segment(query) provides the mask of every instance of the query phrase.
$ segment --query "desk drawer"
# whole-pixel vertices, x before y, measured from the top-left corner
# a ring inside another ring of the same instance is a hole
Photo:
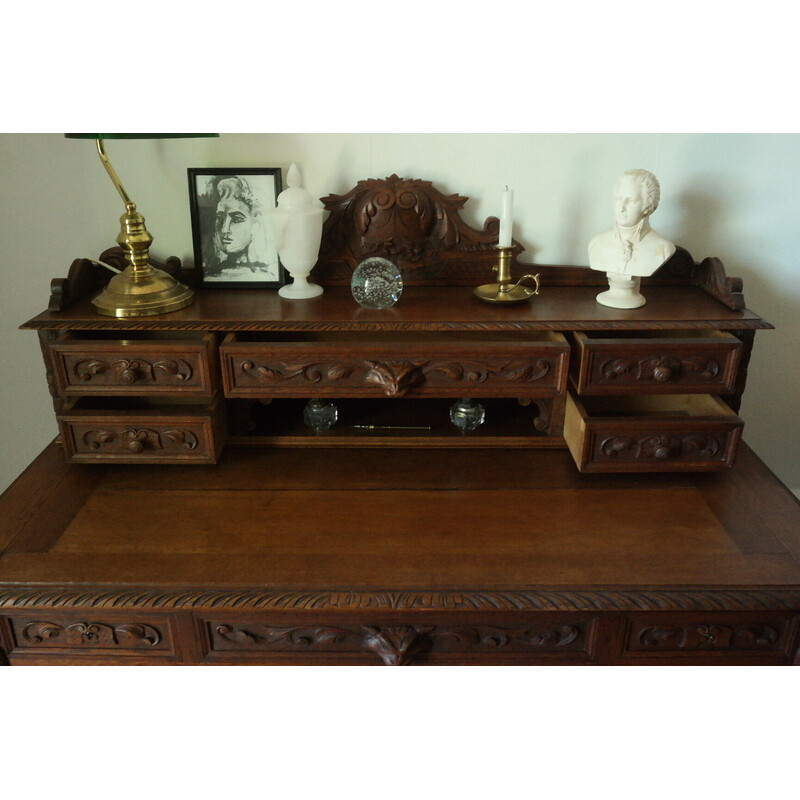
[[[105,398],[101,406],[98,400],[83,398],[75,402],[58,416],[59,427],[68,458],[71,462],[162,463],[215,463],[226,438],[223,402],[217,395],[209,404],[166,403],[160,398],[157,406],[150,406],[143,400],[134,403],[135,397],[110,405],[111,398]]]
[[[731,467],[744,423],[719,398],[709,395],[689,395],[577,398],[571,391],[567,398],[564,429],[564,437],[575,461],[582,472],[614,472],[716,470]]]
[[[492,397],[549,397],[563,393],[566,383],[569,347],[562,334],[549,332],[493,339],[484,333],[477,337],[463,335],[413,336],[401,333],[370,340],[323,336],[316,340],[274,341],[252,341],[230,334],[220,347],[225,394],[230,397],[402,397],[407,396],[450,397],[469,396]]]
[[[149,395],[175,393],[210,396],[215,390],[216,358],[214,334],[177,336],[171,333],[171,338],[79,338],[71,334],[66,334],[50,346],[53,356],[56,388],[61,396],[106,395]]]
[[[570,371],[572,382],[579,394],[688,393],[725,393],[733,390],[743,343],[730,333],[722,331],[675,331],[662,333],[654,337],[646,337],[639,333],[633,336],[604,333],[575,332],[574,337],[575,347]]]
[[[627,616],[623,638],[623,663],[634,663],[654,654],[686,660],[690,663],[713,663],[721,657],[738,658],[744,663],[748,659],[755,663],[760,659],[778,658],[789,660],[793,654],[792,646],[796,628],[796,615],[792,612],[745,612],[671,613],[635,613]]]
[[[112,616],[81,611],[66,615],[43,610],[37,613],[7,618],[12,644],[10,655],[18,663],[34,663],[43,659],[77,659],[71,663],[80,663],[83,658],[88,664],[107,659],[128,658],[135,664],[144,660],[157,664],[175,656],[175,648],[170,620],[166,617],[117,614]]]

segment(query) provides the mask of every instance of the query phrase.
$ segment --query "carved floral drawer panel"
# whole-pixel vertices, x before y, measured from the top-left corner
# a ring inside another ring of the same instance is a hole
[[[131,657],[138,660],[153,658],[157,661],[175,657],[175,639],[169,617],[121,615],[110,618],[88,610],[82,615],[66,615],[43,610],[22,616],[13,616],[5,619],[12,655],[34,659],[38,656],[55,657],[90,657],[102,658]]]
[[[476,339],[465,335],[434,338],[397,335],[384,339],[374,338],[323,337],[316,341],[251,341],[230,334],[220,346],[225,394],[230,397],[265,397],[278,396],[311,397],[437,397],[479,396],[484,397],[546,397],[558,395],[565,390],[568,367],[569,347],[563,335],[556,332],[534,332],[527,336],[487,337],[476,348]]]
[[[124,394],[147,395],[179,392],[183,395],[199,395],[210,396],[217,388],[217,357],[214,333],[195,336],[189,334],[179,335],[172,333],[170,339],[160,338],[154,339],[84,338],[77,334],[64,334],[51,347],[54,364],[54,378],[57,391],[61,396]]]
[[[339,623],[331,619],[301,622],[278,618],[230,616],[204,617],[200,623],[209,659],[253,656],[254,660],[269,655],[290,661],[308,655],[311,662],[317,657],[350,657],[355,661],[391,665],[447,663],[448,658],[489,656],[524,663],[525,659],[552,658],[583,663],[588,657],[596,623],[594,616],[577,613],[572,615],[540,615],[534,620],[513,622],[503,621],[479,623],[436,618],[411,624],[390,620],[361,624],[348,620]]]
[[[674,395],[623,397],[577,397],[569,391],[565,415],[564,438],[579,469],[586,472],[622,472],[690,470],[718,470],[732,466],[744,423],[719,398],[709,395]]]
[[[134,403],[132,398],[116,404],[117,408],[109,407],[111,398],[93,402],[88,398],[79,399],[58,415],[59,428],[68,459],[73,462],[112,461],[118,463],[215,463],[226,439],[226,428],[223,403],[217,395],[209,404],[168,404],[161,398],[158,407],[146,407],[143,402]]]
[[[618,333],[606,332],[592,333],[579,331],[574,333],[574,347],[571,368],[572,383],[580,394],[673,393],[702,392],[724,393],[733,391],[743,343],[730,333],[722,331],[674,331],[646,337],[639,332],[632,336],[622,336]]]
[[[721,656],[762,657],[778,656],[778,661],[792,656],[798,620],[793,613],[762,612],[749,614],[702,613],[684,614],[631,614],[626,618],[623,634],[623,657],[638,658],[660,654],[666,657],[681,656],[690,659],[700,654],[713,653]]]

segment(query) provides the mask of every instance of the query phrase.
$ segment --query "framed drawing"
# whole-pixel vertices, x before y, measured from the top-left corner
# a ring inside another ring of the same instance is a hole
[[[275,207],[281,188],[281,168],[264,168],[188,168],[188,174],[193,243],[198,284],[216,288],[278,288],[286,282],[286,274],[280,262],[267,215]]]

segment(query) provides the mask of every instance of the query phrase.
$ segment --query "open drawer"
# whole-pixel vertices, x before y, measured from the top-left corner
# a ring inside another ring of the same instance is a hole
[[[176,400],[139,398],[82,398],[74,400],[58,415],[59,428],[68,459],[77,463],[113,462],[118,463],[215,463],[226,440],[227,428],[224,417],[224,404],[217,394],[210,402],[193,404]]]
[[[715,330],[678,330],[660,332],[656,335],[649,336],[642,332],[574,332],[575,345],[570,369],[571,381],[579,394],[688,393],[725,393],[733,391],[743,344],[730,332]]]
[[[172,332],[162,336],[157,332],[131,332],[121,339],[119,332],[82,332],[64,334],[50,346],[53,357],[55,382],[58,393],[63,396],[106,395],[150,395],[174,393],[209,396],[217,389],[218,379],[216,337],[214,333]]]
[[[290,336],[265,338],[238,333],[227,336],[220,347],[225,394],[229,397],[461,397],[552,397],[564,392],[567,377],[569,346],[561,333],[548,331],[523,334],[501,332],[497,335],[467,332],[437,333],[400,331],[383,334],[374,331],[368,336],[343,333],[294,333]]]
[[[615,472],[717,470],[731,467],[744,423],[723,401],[712,395],[673,395],[579,398],[569,391],[565,414],[564,437],[577,466],[583,472]]]

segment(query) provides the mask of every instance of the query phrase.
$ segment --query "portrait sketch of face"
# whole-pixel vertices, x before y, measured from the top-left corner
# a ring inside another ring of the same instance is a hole
[[[227,286],[276,287],[283,284],[284,278],[267,216],[275,207],[280,188],[280,170],[275,168],[253,169],[221,169],[212,170],[189,169],[192,218],[196,264],[201,282],[219,287]]]

